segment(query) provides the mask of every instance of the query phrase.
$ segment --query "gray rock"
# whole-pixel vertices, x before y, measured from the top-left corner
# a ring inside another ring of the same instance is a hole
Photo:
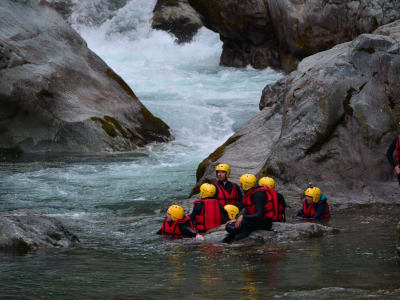
[[[399,256],[400,256],[400,221],[397,226],[397,244],[396,249]]]
[[[198,31],[203,25],[199,15],[189,4],[187,0],[158,0],[154,10],[154,14],[152,20],[152,28],[166,31],[176,36],[178,43],[190,42]]]
[[[200,13],[205,26],[219,33],[224,44],[221,59],[221,64],[226,66],[243,67],[249,64],[256,68],[273,67],[281,67],[285,70],[290,71],[296,68],[298,62],[305,57],[330,48],[336,45],[353,39],[361,33],[370,33],[379,26],[392,22],[400,17],[400,2],[395,0],[362,0],[358,1],[346,0],[328,1],[324,0],[310,1],[288,0],[250,0],[246,1],[232,0],[209,1],[205,0],[189,0],[190,4]]]
[[[0,150],[16,149],[20,151],[33,152],[38,151],[75,152],[129,151],[153,141],[166,142],[170,136],[168,126],[150,113],[124,81],[94,53],[88,49],[85,41],[51,8],[46,4],[39,4],[33,0],[22,2],[7,0],[1,2],[0,20],[0,104],[2,108],[0,112]]]
[[[330,50],[316,54],[305,59],[300,63],[297,70],[276,83],[267,86],[263,91],[260,103],[262,111],[237,132],[225,143],[200,164],[197,173],[199,183],[214,178],[215,166],[221,162],[230,163],[232,171],[232,179],[237,182],[241,174],[250,172],[261,176],[270,175],[276,179],[278,190],[283,191],[285,195],[300,195],[310,182],[319,187],[327,194],[329,203],[337,205],[374,202],[391,203],[399,203],[400,192],[393,176],[392,169],[385,156],[386,151],[396,135],[396,125],[400,118],[400,48],[400,21],[378,29],[377,33],[386,34],[363,34],[351,42],[338,45]],[[289,203],[295,201],[295,197],[289,197]]]
[[[36,211],[22,210],[17,210],[15,211],[4,212],[0,213],[0,249],[3,250],[23,252],[27,252],[47,248],[55,248],[70,247],[76,245],[79,241],[77,237],[68,231],[60,221],[54,218],[46,216]]]

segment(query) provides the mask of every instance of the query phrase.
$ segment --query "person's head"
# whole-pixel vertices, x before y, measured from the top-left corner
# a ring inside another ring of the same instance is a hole
[[[227,212],[228,216],[230,220],[235,220],[237,215],[239,212],[239,210],[237,206],[228,204],[229,205],[225,205],[224,208]]]
[[[306,201],[307,199],[308,203],[313,203],[311,202],[317,203],[320,199],[322,194],[321,190],[317,187],[310,187],[305,190]]]
[[[266,186],[272,189],[276,188],[275,187],[275,182],[273,178],[269,177],[264,177],[260,178],[260,179],[258,183],[259,186]]]
[[[184,210],[181,206],[177,205],[171,205],[168,210],[166,215],[167,219],[168,222],[173,221],[179,220],[184,218]]]
[[[200,186],[200,197],[203,198],[209,198],[214,196],[216,192],[216,188],[213,184],[205,183]]]
[[[216,166],[216,176],[218,181],[223,181],[227,180],[230,174],[230,166],[227,164],[220,164]]]
[[[240,182],[243,190],[246,191],[250,189],[256,185],[257,180],[255,175],[251,174],[243,174],[240,178]]]

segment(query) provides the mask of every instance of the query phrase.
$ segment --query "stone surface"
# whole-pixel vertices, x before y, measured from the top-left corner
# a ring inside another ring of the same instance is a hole
[[[379,202],[386,203],[400,203],[400,193],[391,168],[385,156],[386,151],[396,135],[396,125],[400,119],[400,34],[400,21],[378,29],[375,34],[363,34],[351,42],[338,45],[331,49],[306,58],[299,65],[297,70],[276,83],[266,86],[262,94],[260,105],[262,111],[237,132],[223,145],[201,163],[197,171],[198,184],[214,178],[215,166],[219,163],[227,163],[231,165],[233,181],[237,182],[241,174],[249,172],[256,174],[273,176],[277,181],[277,188],[296,197],[301,194],[310,182],[319,187],[327,194],[329,203],[343,204]]]
[[[273,67],[281,67],[285,70],[293,70],[302,58],[330,48],[338,44],[351,40],[361,33],[370,33],[379,26],[393,21],[400,18],[400,2],[395,0],[362,0],[358,1],[346,0],[336,0],[332,1],[320,0],[315,1],[293,0],[218,0],[214,1],[202,0],[189,0],[190,4],[199,12],[205,25],[209,28],[219,33],[224,44],[221,59],[221,64],[226,66],[243,67],[249,64],[256,68]]]
[[[396,249],[399,256],[400,256],[400,221],[397,226],[397,245]]]
[[[0,151],[7,151],[11,149],[29,152],[44,151],[73,152],[129,151],[153,141],[167,141],[170,135],[168,126],[149,112],[138,99],[128,85],[94,53],[88,49],[85,41],[49,6],[32,0],[22,1],[4,0],[0,6],[0,101]]]
[[[190,42],[194,36],[203,25],[197,12],[189,5],[188,0],[158,0],[154,9],[154,13],[152,21],[152,26],[154,29],[158,29],[166,31],[174,35],[178,43]]]
[[[14,210],[16,211],[2,212],[0,214],[0,249],[10,251],[27,252],[47,248],[57,248],[74,246],[79,240],[76,236],[68,231],[60,221],[54,218],[46,216],[36,211],[22,210]]]

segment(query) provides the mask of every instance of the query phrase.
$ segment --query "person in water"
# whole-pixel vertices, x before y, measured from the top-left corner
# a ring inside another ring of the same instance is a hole
[[[274,210],[275,210],[273,219],[271,220],[274,222],[286,222],[286,216],[285,212],[286,206],[285,200],[282,194],[278,193],[275,189],[275,182],[273,178],[269,177],[263,177],[258,181],[259,186],[265,186],[269,188],[274,204]]]
[[[270,230],[272,225],[273,209],[273,203],[272,198],[268,191],[268,187],[260,187],[256,186],[257,179],[255,175],[251,174],[243,174],[240,178],[240,182],[243,190],[244,190],[243,204],[244,208],[236,220],[229,221],[226,226],[226,230],[228,233],[223,240],[224,243],[229,243],[249,236],[252,231],[259,230]]]
[[[394,169],[394,171],[397,175],[398,181],[400,186],[400,133],[393,141],[388,150],[387,151],[386,155],[389,161]],[[396,153],[393,155],[394,151]],[[400,128],[400,124],[399,122],[399,126]]]
[[[194,203],[194,207],[192,212],[190,216],[195,225],[195,229],[199,232],[204,232],[221,225],[225,223],[229,220],[228,216],[224,208],[215,197],[216,191],[216,187],[211,184],[205,183],[200,186],[200,194],[201,200],[196,200]]]
[[[230,173],[230,166],[227,164],[218,164],[216,167],[216,176],[217,180],[214,184],[217,190],[216,194],[216,198],[220,203],[223,207],[228,204],[235,205],[240,209],[242,208],[242,192],[238,185],[228,180]]]
[[[321,191],[318,187],[310,187],[305,190],[305,195],[306,197],[303,203],[302,209],[298,211],[297,216],[306,219],[326,219],[330,217],[330,211],[326,196]]]
[[[190,218],[184,214],[184,210],[181,206],[177,205],[171,205],[168,210],[161,229],[156,233],[163,235],[168,236],[172,238],[190,238],[195,237],[199,240],[204,240],[204,237],[198,233],[196,231]]]

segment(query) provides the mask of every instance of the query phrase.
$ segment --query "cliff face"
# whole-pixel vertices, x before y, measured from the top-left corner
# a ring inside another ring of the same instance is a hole
[[[250,172],[260,175],[270,175],[278,180],[278,189],[302,192],[310,181],[331,196],[333,202],[346,203],[376,201],[398,202],[400,197],[391,167],[386,158],[386,150],[396,136],[396,125],[400,117],[400,21],[379,28],[374,34],[362,34],[351,42],[338,45],[331,49],[305,58],[295,71],[276,83],[266,86],[263,91],[260,103],[261,112],[204,161],[200,164],[197,175],[200,183],[214,177],[216,163],[223,162],[231,164],[233,180],[237,180],[242,173]]]
[[[215,1],[199,0],[189,0],[190,4],[199,12],[205,25],[209,28],[219,33],[224,44],[220,63],[225,66],[242,67],[249,64],[256,68],[275,67],[287,70],[293,70],[301,59],[312,54],[329,49],[335,45],[351,40],[361,33],[370,33],[379,26],[392,22],[400,17],[400,3],[395,0],[384,1],[378,0],[369,0],[353,1],[347,0],[327,1],[323,0],[311,1],[287,0],[219,0]]]
[[[149,112],[138,99],[126,83],[94,53],[88,48],[84,40],[46,3],[39,5],[37,1],[18,1],[6,0],[1,2],[0,9],[0,150],[15,149],[29,152],[36,151],[88,152],[111,151],[127,151],[154,141],[167,141],[170,135],[168,126]]]

